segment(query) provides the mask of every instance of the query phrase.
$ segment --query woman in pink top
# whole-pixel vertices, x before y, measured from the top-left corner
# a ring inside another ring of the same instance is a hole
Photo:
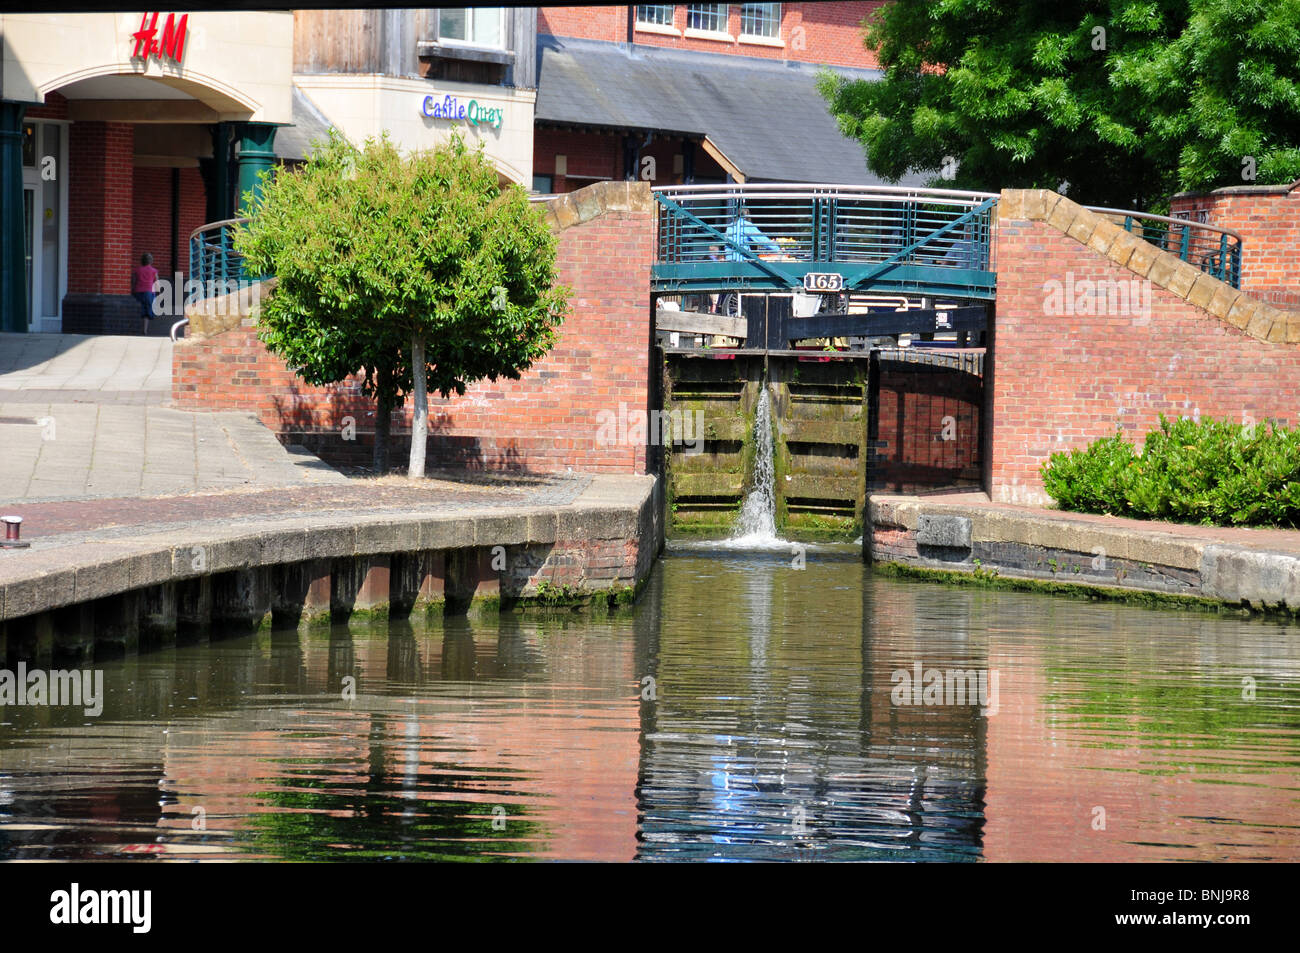
[[[152,265],[152,254],[145,253],[141,258],[140,264],[132,269],[132,293],[141,306],[141,314],[143,321],[142,332],[147,335],[150,321],[153,316],[153,306],[155,295],[154,288],[158,278],[157,270]]]

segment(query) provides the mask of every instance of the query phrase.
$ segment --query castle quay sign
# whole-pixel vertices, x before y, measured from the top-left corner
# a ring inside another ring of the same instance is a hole
[[[498,130],[501,126],[504,110],[499,107],[490,107],[473,100],[465,102],[449,94],[441,99],[430,95],[423,98],[420,112],[423,116],[430,118],[465,122],[472,126],[488,125]]]

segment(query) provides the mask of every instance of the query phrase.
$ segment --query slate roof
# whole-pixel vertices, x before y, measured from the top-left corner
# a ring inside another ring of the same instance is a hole
[[[815,84],[818,66],[726,54],[715,54],[542,35],[538,39],[538,89],[535,113],[536,121],[707,137],[751,180],[872,185],[884,182],[867,168],[862,145],[842,136]],[[834,72],[853,78],[880,79],[877,70],[835,68]],[[901,184],[923,184],[921,177],[908,177]]]
[[[294,84],[292,88],[291,111],[294,125],[282,126],[277,130],[274,142],[274,153],[280,160],[303,160],[309,157],[311,142],[319,140],[325,140],[332,125],[310,97]]]

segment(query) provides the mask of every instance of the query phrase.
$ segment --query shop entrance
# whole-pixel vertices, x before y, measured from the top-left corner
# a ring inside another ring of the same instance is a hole
[[[65,161],[66,131],[64,124],[56,122],[26,122],[23,127],[23,216],[27,330],[33,332],[60,332],[62,322],[61,303],[66,292],[67,257]]]

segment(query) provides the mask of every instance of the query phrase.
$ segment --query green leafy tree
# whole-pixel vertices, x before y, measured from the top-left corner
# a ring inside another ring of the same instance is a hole
[[[863,142],[871,169],[893,182],[910,171],[936,172],[934,184],[993,190],[1008,187],[1065,188],[1070,196],[1086,203],[1146,208],[1160,207],[1174,191],[1248,182],[1286,183],[1300,176],[1300,0],[1122,0],[1046,3],[1030,0],[895,0],[877,9],[866,24],[865,44],[876,52],[885,74],[881,82],[850,81],[826,72],[819,83],[844,133]]]
[[[448,397],[480,379],[516,378],[550,349],[567,306],[568,290],[556,284],[555,237],[520,187],[500,185],[498,174],[480,149],[471,151],[458,136],[438,149],[404,157],[387,137],[368,141],[360,151],[334,133],[303,167],[266,179],[247,226],[235,240],[249,270],[277,275],[277,285],[260,311],[259,336],[309,383],[322,384],[362,373],[364,390],[379,400],[379,428],[386,426],[388,410],[410,394],[415,402],[409,476],[424,476],[429,391]]]

